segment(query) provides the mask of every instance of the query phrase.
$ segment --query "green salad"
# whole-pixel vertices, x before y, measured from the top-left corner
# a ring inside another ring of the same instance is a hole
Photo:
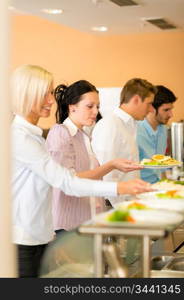
[[[114,211],[110,214],[108,215],[107,220],[111,222],[123,222],[121,221],[128,222],[135,222],[135,220],[131,217],[130,212],[129,210],[116,210]]]
[[[155,166],[160,165],[164,165],[164,163],[162,162],[155,161],[152,161],[148,162],[144,162],[144,165],[157,165]]]
[[[159,198],[168,198],[181,199],[184,197],[181,196],[176,194],[176,190],[174,194],[173,191],[169,191],[165,193],[158,193],[157,196]]]

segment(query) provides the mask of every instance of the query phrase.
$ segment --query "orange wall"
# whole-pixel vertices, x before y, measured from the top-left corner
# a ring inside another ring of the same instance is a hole
[[[32,16],[14,16],[12,19],[12,45],[11,49],[12,61],[11,63],[12,69],[21,64],[27,63],[38,64],[46,68],[54,74],[55,78],[55,84],[65,81],[69,84],[80,79],[86,79],[90,81],[98,87],[108,87],[122,86],[129,79],[135,77],[145,78],[155,84],[161,84],[165,85],[175,93],[178,99],[175,105],[173,121],[178,121],[184,119],[183,102],[184,54],[184,32],[164,32],[150,34],[120,35],[109,36],[101,35],[94,35],[80,32],[76,30]],[[49,127],[55,122],[54,109],[52,115],[49,119],[40,121],[40,125],[45,128]]]

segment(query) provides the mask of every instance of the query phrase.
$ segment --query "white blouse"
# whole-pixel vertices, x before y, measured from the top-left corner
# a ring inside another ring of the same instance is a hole
[[[73,175],[72,172],[56,163],[45,149],[45,140],[42,136],[42,131],[39,127],[35,126],[28,122],[20,116],[16,116],[13,121],[12,126],[12,156],[13,160],[12,171],[12,188],[13,210],[13,221],[14,237],[13,241],[18,244],[29,245],[45,244],[53,239],[54,232],[52,220],[51,199],[52,191],[51,186],[59,188],[69,195],[80,196],[113,196],[117,195],[117,184],[113,182],[106,182],[79,178]]]

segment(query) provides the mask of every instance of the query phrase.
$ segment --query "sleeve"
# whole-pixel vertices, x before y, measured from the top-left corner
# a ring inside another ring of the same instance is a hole
[[[42,143],[38,140],[29,136],[24,136],[20,139],[19,135],[19,143],[14,142],[13,153],[13,158],[39,176],[50,185],[57,188],[61,189],[64,193],[68,195],[72,195],[78,197],[89,196],[93,196],[106,197],[108,194],[113,196],[117,195],[117,184],[110,182],[96,181],[98,180],[83,179],[79,178],[66,168],[62,166],[52,159],[52,158],[45,148],[45,143]],[[16,142],[17,137],[15,133],[14,138]]]

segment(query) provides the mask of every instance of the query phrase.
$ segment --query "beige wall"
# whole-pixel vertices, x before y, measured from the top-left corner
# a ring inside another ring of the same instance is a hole
[[[81,79],[86,79],[90,81],[98,87],[104,87],[123,86],[126,81],[133,77],[139,77],[144,78],[150,81],[154,84],[163,84],[170,88],[176,95],[178,99],[175,105],[173,121],[178,121],[184,119],[183,102],[184,54],[184,32],[171,32],[146,34],[106,36],[102,34],[97,36],[79,32],[79,31],[32,16],[13,16],[12,21],[12,69],[21,64],[26,63],[39,64],[55,74],[55,84],[64,81],[68,83]],[[49,127],[55,122],[54,109],[52,115],[49,120],[41,120],[40,125],[45,128]]]
[[[0,89],[1,93],[0,110],[0,138],[1,142],[0,153],[0,278],[5,278],[16,277],[17,274],[16,269],[17,265],[16,256],[16,247],[12,243],[12,214],[11,207],[12,209],[11,193],[10,184],[11,186],[10,171],[11,173],[10,156],[10,112],[11,108],[8,89],[9,85],[9,40],[9,16],[7,8],[7,0],[1,0],[0,3],[0,71]]]

